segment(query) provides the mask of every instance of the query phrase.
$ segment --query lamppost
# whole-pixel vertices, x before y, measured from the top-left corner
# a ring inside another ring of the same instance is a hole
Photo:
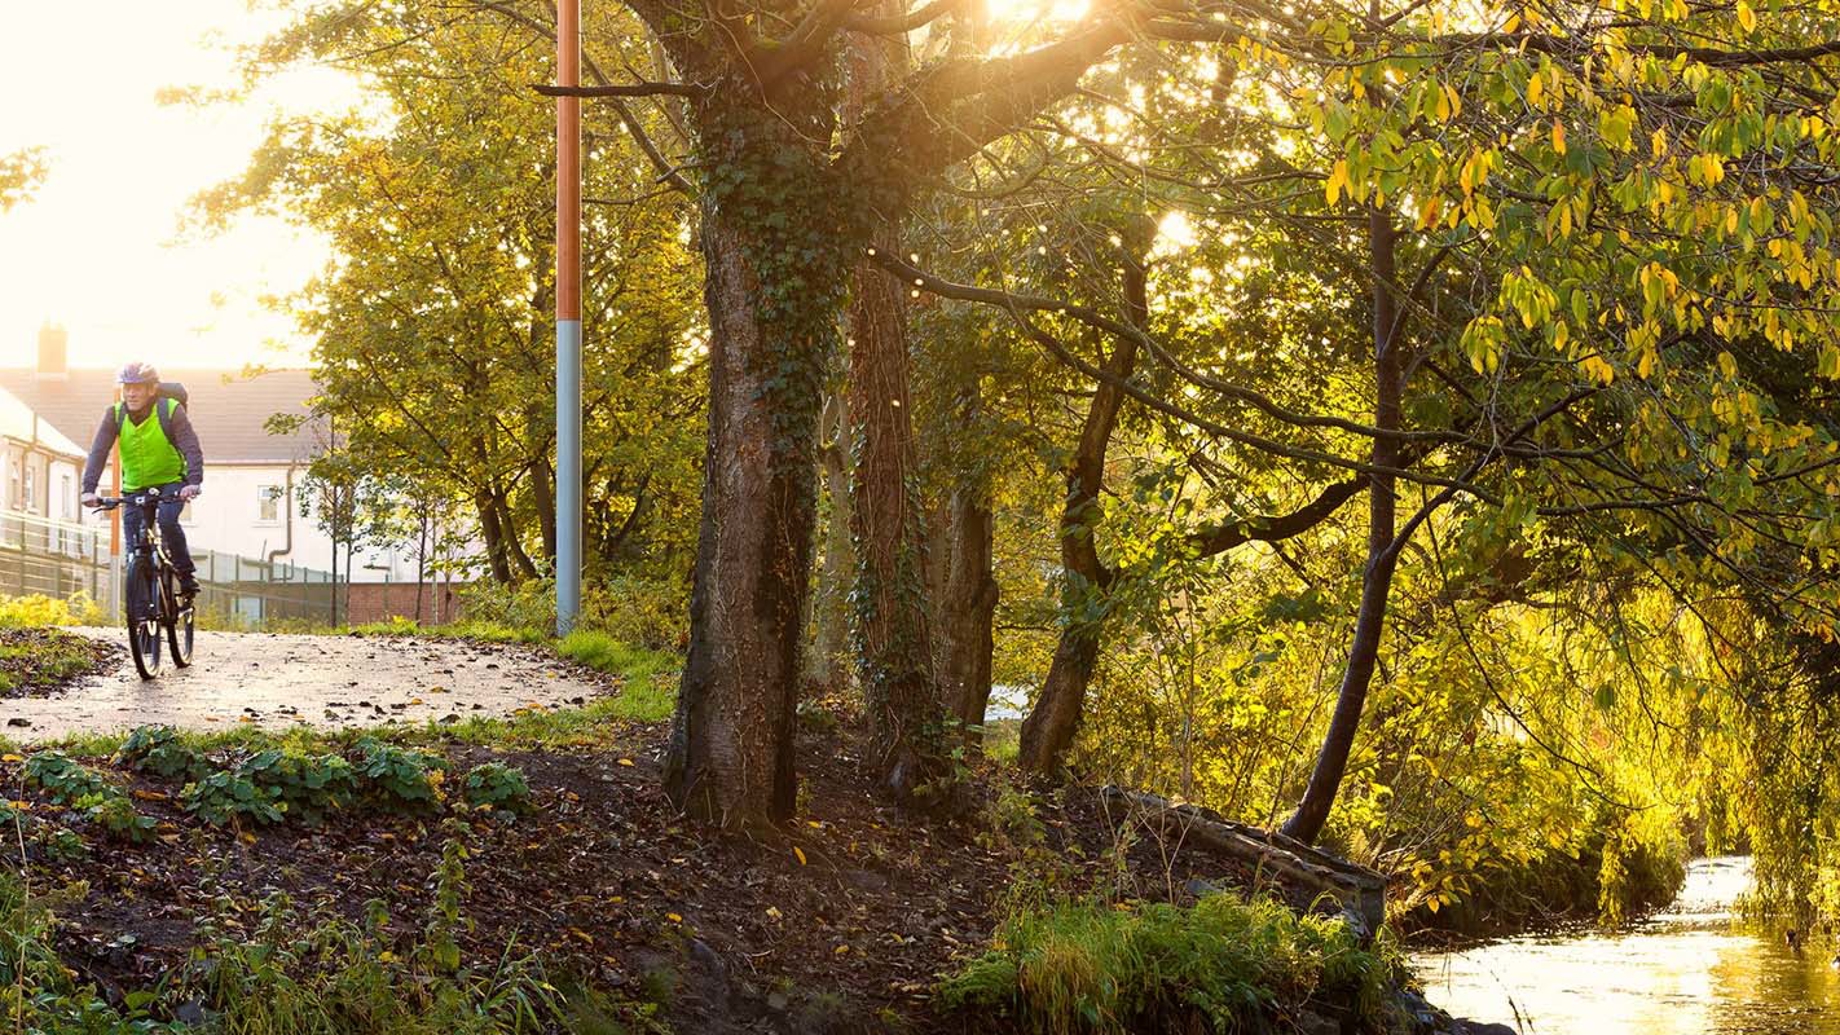
[[[557,550],[555,578],[557,635],[565,635],[572,629],[580,610],[582,557],[582,351],[580,243],[580,97],[559,94],[556,99],[557,119],[556,350],[557,507],[556,524]],[[580,43],[580,0],[559,0],[557,7],[557,85],[563,89],[579,87]]]

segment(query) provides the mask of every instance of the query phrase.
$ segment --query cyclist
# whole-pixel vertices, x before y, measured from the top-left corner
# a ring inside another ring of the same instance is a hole
[[[112,446],[120,442],[121,482],[124,495],[157,487],[162,491],[157,510],[161,538],[180,581],[179,592],[194,597],[198,592],[194,566],[179,519],[184,504],[202,493],[203,457],[201,446],[184,407],[173,399],[161,397],[158,369],[144,362],[130,362],[117,375],[124,399],[106,410],[92,444],[83,475],[81,503],[92,508],[101,504],[96,489]],[[125,541],[137,542],[144,517],[140,508],[124,507],[121,512]]]

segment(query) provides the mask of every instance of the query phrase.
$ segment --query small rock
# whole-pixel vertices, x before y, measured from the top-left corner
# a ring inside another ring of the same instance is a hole
[[[18,728],[28,728],[32,726],[31,720],[21,717],[12,717],[7,720],[7,726]]]

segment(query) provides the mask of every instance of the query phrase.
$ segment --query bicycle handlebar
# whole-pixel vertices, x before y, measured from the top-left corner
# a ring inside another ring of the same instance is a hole
[[[112,497],[97,496],[96,510],[113,510],[125,504],[145,505],[150,501],[157,501],[162,495],[159,488],[154,487],[132,496]]]

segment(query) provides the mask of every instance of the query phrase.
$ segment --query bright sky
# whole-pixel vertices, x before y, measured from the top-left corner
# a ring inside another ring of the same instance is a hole
[[[260,296],[292,292],[326,262],[326,246],[273,220],[249,219],[221,236],[180,240],[179,216],[192,194],[241,173],[271,110],[349,103],[353,90],[346,78],[325,70],[297,75],[266,89],[248,106],[161,106],[155,96],[166,86],[230,86],[235,80],[234,45],[256,41],[275,23],[271,13],[250,14],[246,0],[94,0],[79,6],[24,0],[0,0],[0,155],[34,145],[45,147],[51,171],[33,200],[0,217],[0,367],[34,363],[38,328],[48,320],[69,328],[71,365],[108,367],[138,357],[169,367],[303,364],[310,345],[295,332],[291,318],[265,310]]]

